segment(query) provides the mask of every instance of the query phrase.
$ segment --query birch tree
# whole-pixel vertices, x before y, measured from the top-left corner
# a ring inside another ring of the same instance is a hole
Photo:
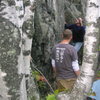
[[[85,98],[91,87],[95,73],[97,67],[98,61],[98,55],[99,39],[100,35],[98,26],[99,24],[99,15],[100,9],[99,11],[100,5],[100,1],[98,0],[87,0],[87,4],[86,21],[86,34],[85,36],[84,51],[83,63],[82,66],[81,73],[77,80],[71,93],[69,94],[62,94],[58,95],[58,100],[85,100]]]
[[[39,96],[35,88],[37,87],[34,84],[33,86],[34,81],[31,80],[34,80],[30,78],[31,73],[30,72],[30,57],[32,41],[32,35],[34,32],[34,20],[33,22],[34,16],[34,9],[31,8],[32,7],[34,8],[35,4],[35,0],[0,0],[0,100],[26,100],[33,96],[36,97],[36,100],[40,99],[39,98]],[[30,84],[31,82],[32,84]]]

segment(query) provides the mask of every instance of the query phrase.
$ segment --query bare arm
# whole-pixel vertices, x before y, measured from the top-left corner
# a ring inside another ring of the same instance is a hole
[[[80,71],[78,70],[79,71],[74,71],[77,76],[81,75],[80,74]]]

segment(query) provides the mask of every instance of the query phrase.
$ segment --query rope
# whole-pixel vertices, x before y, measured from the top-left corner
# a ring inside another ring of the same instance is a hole
[[[49,82],[41,71],[37,68],[35,66],[33,62],[33,58],[32,61],[31,59],[32,67],[42,75],[46,81],[46,82],[54,94],[54,91],[52,87]]]

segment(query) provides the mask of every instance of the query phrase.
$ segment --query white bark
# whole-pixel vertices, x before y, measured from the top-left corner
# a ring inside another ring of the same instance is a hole
[[[35,13],[31,12],[30,8],[34,2],[34,0],[30,0],[31,5],[24,8],[23,0],[18,0],[20,1],[16,0],[15,0],[16,6],[17,10],[16,8],[17,20],[19,22],[17,22],[21,36],[21,39],[20,44],[21,50],[18,61],[18,73],[21,74],[26,74],[24,75],[23,76],[20,89],[21,90],[20,93],[21,91],[20,100],[27,100],[27,95],[26,86],[26,82],[25,75],[30,75],[30,55],[26,56],[23,55],[23,52],[26,51],[30,50],[31,51],[32,42],[32,38],[30,39],[24,31],[23,33],[22,26],[23,28],[23,23],[28,20],[31,19],[32,16],[34,19],[34,14]],[[24,39],[24,42],[25,40],[24,44],[22,43]],[[22,18],[19,17],[22,16]],[[31,30],[26,30],[29,31]]]
[[[75,84],[73,89],[70,95],[69,93],[69,96],[64,94],[58,96],[58,100],[84,100],[85,97],[89,91],[91,87],[93,81],[93,77],[94,77],[98,62],[98,53],[97,49],[99,45],[99,36],[100,38],[98,24],[99,15],[100,1],[98,0],[87,0],[87,8],[86,19],[87,23],[86,32],[85,38],[84,49],[84,56],[83,63],[81,71],[81,75],[78,78],[76,84]],[[67,98],[68,97],[70,98]]]
[[[29,37],[30,33],[32,36],[32,32],[34,28],[34,21],[33,23],[34,15],[34,11],[33,11],[30,9],[33,5],[35,1],[36,0],[29,0],[27,6],[24,4],[25,0],[1,0],[0,9],[0,19],[2,19],[3,19],[3,22],[0,20],[0,24],[1,22],[4,24],[4,28],[0,25],[0,42],[2,41],[2,44],[0,45],[0,50],[2,50],[2,52],[0,52],[0,64],[2,63],[2,66],[0,65],[0,82],[2,82],[2,84],[0,86],[0,90],[4,90],[1,92],[0,93],[0,100],[1,100],[2,97],[2,100],[26,100],[29,98],[27,93],[26,82],[27,79],[26,76],[30,78],[31,73],[30,72],[30,58],[32,42],[32,37]],[[23,28],[27,23],[27,29],[23,29]],[[10,46],[9,41],[7,44],[6,40],[11,41],[12,41]],[[9,45],[7,49],[7,47],[3,45],[3,42],[5,42],[5,45]],[[9,31],[4,33],[3,35],[2,30]],[[39,96],[37,92],[37,100],[39,99]],[[5,53],[6,57],[6,60],[4,57],[3,59]],[[34,91],[36,87],[34,84]],[[3,40],[2,40],[1,39],[1,35],[3,38]],[[16,85],[15,83],[12,83],[16,81]],[[4,79],[6,76],[6,80]],[[30,81],[30,80],[31,79],[27,80]],[[8,82],[12,81],[11,82],[11,83]],[[27,53],[26,55],[24,54]],[[7,26],[6,24],[7,22]],[[10,47],[11,46],[13,47]]]
[[[19,25],[17,25],[20,31],[21,36],[21,40],[20,43],[21,51],[18,62],[19,62],[18,65],[19,74],[23,73],[24,74],[30,74],[30,56],[27,56],[27,58],[23,56],[23,51],[31,50],[32,40],[33,39],[29,39],[27,35],[25,35],[27,34],[22,31],[22,27],[25,20],[26,21],[31,18],[32,15],[34,18],[34,13],[30,11],[30,9],[31,5],[25,8],[23,7],[24,5],[23,4],[23,0],[18,0],[20,1],[15,0],[16,6],[17,22],[18,20],[17,24]],[[23,40],[25,40],[25,44],[22,43]],[[22,18],[19,17],[22,16]]]

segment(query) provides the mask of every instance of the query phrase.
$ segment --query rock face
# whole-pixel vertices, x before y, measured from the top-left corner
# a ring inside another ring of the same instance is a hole
[[[79,0],[36,0],[36,7],[34,19],[35,34],[33,35],[32,50],[32,55],[34,62],[41,70],[48,70],[47,72],[47,74],[50,69],[49,66],[51,65],[47,63],[50,61],[50,56],[51,50],[54,45],[55,44],[61,40],[61,33],[63,32],[64,28],[64,22],[66,19],[66,22],[70,24],[73,23],[74,19],[78,17],[84,17],[83,14],[81,6],[83,6],[80,4],[84,4]],[[45,73],[47,71],[43,72]]]
[[[80,0],[75,0],[77,1],[71,0],[65,0],[65,21],[69,24],[74,23],[72,22],[76,19],[74,18],[82,17],[82,11],[81,4]]]
[[[61,40],[61,34],[64,29],[64,24],[65,18],[68,23],[72,23],[73,19],[77,17],[82,16],[83,13],[81,13],[82,11],[81,4],[84,5],[84,1],[82,4],[80,0],[36,0],[36,3],[35,0],[0,0],[0,84],[1,82],[0,86],[0,100],[27,100],[33,97],[34,97],[34,100],[39,100],[39,94],[37,93],[35,84],[30,72],[31,68],[30,67],[30,54],[32,53],[32,57],[35,65],[39,66],[41,70],[45,70],[45,72],[49,73],[50,67],[50,62],[49,64],[51,50],[54,45],[55,44]],[[31,45],[32,47],[32,52],[31,50]]]
[[[32,49],[32,56],[35,64],[42,70],[48,70],[48,71],[44,71],[48,73],[49,69],[50,65],[48,65],[48,63],[50,59],[50,53],[53,46],[53,45],[61,39],[61,35],[60,35],[64,28],[64,0],[60,1],[62,0],[36,0],[36,5],[37,5],[36,7],[34,20],[35,34],[33,36],[33,40],[32,44],[33,42]]]

